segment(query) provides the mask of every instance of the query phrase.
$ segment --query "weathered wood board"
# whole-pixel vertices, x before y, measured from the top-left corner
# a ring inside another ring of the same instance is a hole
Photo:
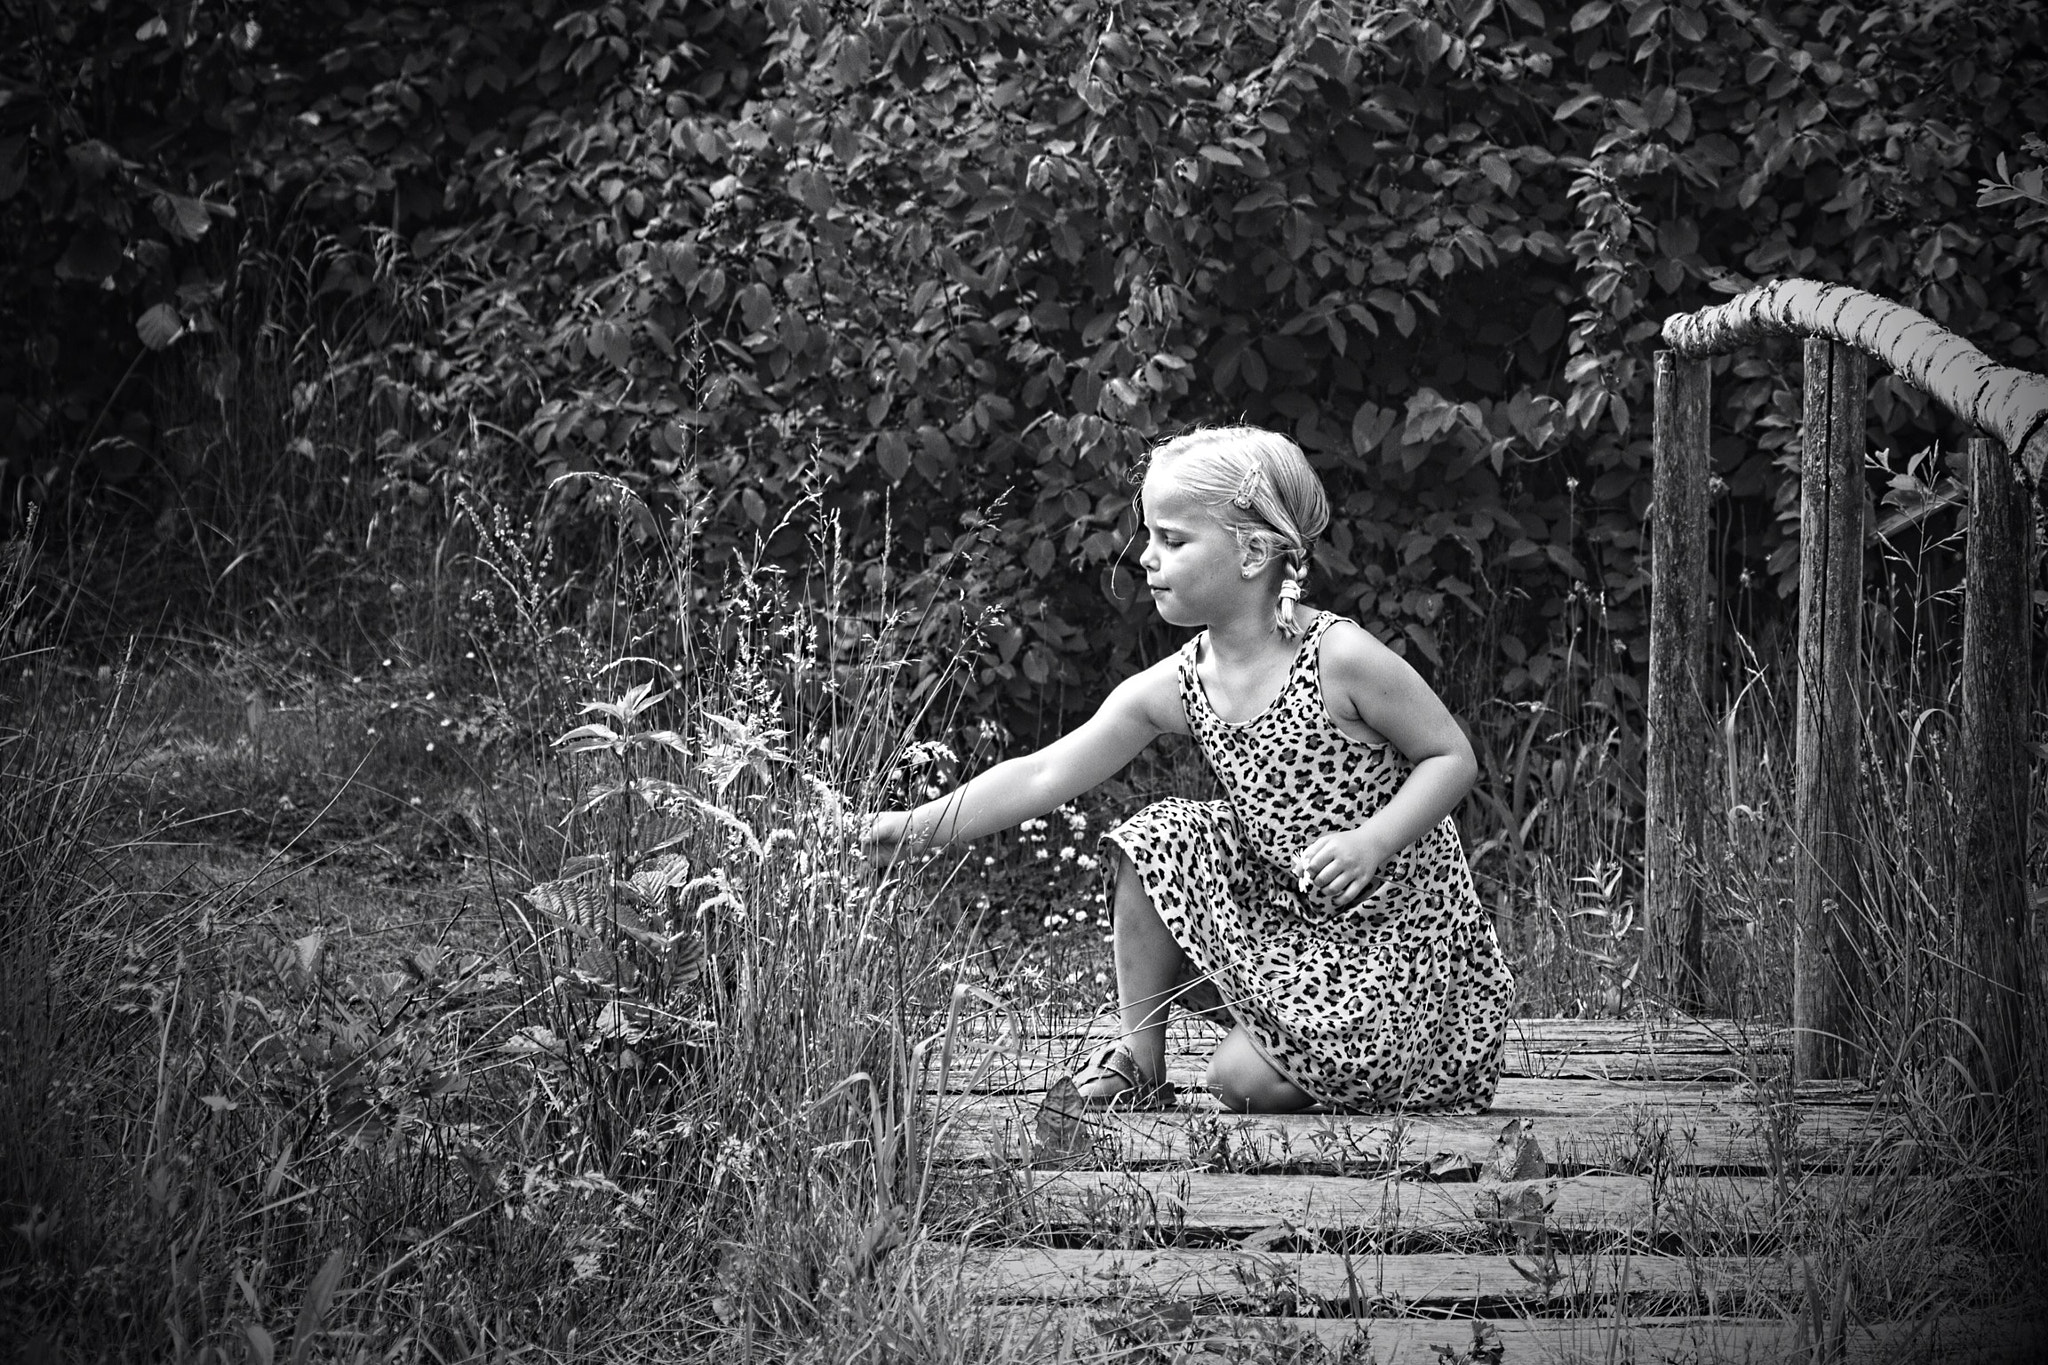
[[[1619,1240],[1670,1234],[1724,1239],[1783,1229],[1855,1195],[1867,1182],[1837,1175],[1784,1180],[1768,1176],[1574,1176],[1519,1182],[1440,1182],[1314,1175],[1265,1176],[1183,1171],[1052,1171],[1026,1173],[1017,1198],[1027,1217],[1043,1228],[1139,1226],[1168,1232],[1248,1235],[1284,1227],[1305,1234],[1361,1229],[1383,1234],[1457,1236],[1484,1228],[1531,1191],[1546,1203],[1545,1225],[1555,1232],[1601,1232]]]
[[[1786,1061],[1782,1053],[1741,1054],[1716,1051],[1665,1051],[1653,1053],[1615,1050],[1539,1051],[1510,1048],[1503,1067],[1503,1078],[1664,1079],[1678,1081],[1767,1081],[1786,1075]],[[1081,1065],[1086,1049],[1078,1048],[1049,1056],[972,1050],[959,1048],[944,1071],[946,1090],[1002,1093],[1041,1089],[1058,1076],[1071,1073]],[[1201,1086],[1209,1054],[1206,1043],[1200,1051],[1170,1052],[1167,1058],[1168,1078],[1184,1088]],[[937,1089],[940,1075],[937,1058],[929,1058],[925,1075],[926,1086]]]
[[[1167,1297],[1204,1306],[1258,1312],[1318,1302],[1355,1316],[1485,1309],[1497,1314],[1519,1305],[1534,1312],[1593,1298],[1605,1303],[1680,1299],[1710,1312],[1757,1311],[1790,1303],[1794,1286],[1793,1269],[1783,1257],[1663,1256],[1600,1253],[1560,1256],[1548,1267],[1538,1257],[1477,1254],[1412,1254],[1382,1257],[1165,1248],[1125,1250],[1019,1248],[993,1253],[965,1252],[963,1279],[976,1296],[988,1302],[1103,1303]]]
[[[1503,1073],[1506,1078],[1580,1078],[1772,1081],[1786,1074],[1788,1053],[1785,1033],[1717,1021],[1674,1023],[1620,1020],[1514,1020],[1508,1026]],[[1108,1020],[1078,1021],[1067,1027],[1048,1027],[1021,1015],[959,1021],[949,1048],[943,1023],[927,1036],[924,1052],[925,1084],[953,1091],[999,1093],[1037,1090],[1079,1066],[1089,1050],[1117,1034]],[[1168,1077],[1183,1086],[1198,1086],[1220,1030],[1198,1019],[1179,1018],[1169,1025],[1167,1044]]]
[[[1519,1018],[1507,1021],[1507,1044],[1544,1050],[1585,1049],[1606,1051],[1651,1049],[1736,1052],[1785,1050],[1789,1045],[1789,1030],[1724,1019],[1675,1020]],[[1073,1044],[1075,1051],[1119,1035],[1115,1019],[1101,1014],[1054,1016],[1020,1012],[985,1011],[960,1015],[955,1022],[955,1034],[962,1043],[1019,1041],[1035,1049],[1050,1052],[1062,1041]],[[1222,1029],[1200,1018],[1177,1013],[1168,1024],[1169,1047],[1206,1044],[1221,1036]],[[943,1014],[926,1019],[928,1037],[941,1038],[946,1027]]]
[[[1168,1165],[1225,1170],[1314,1169],[1346,1174],[1387,1172],[1430,1163],[1481,1163],[1491,1154],[1510,1109],[1473,1116],[1232,1115],[1219,1110],[1204,1096],[1172,1108],[1152,1111],[1091,1111],[1073,1120],[1049,1114],[1038,1096],[949,1096],[937,1103],[935,1153],[941,1161],[1056,1162],[1072,1165]],[[1535,1116],[1547,1160],[1578,1172],[1716,1168],[1827,1168],[1866,1162],[1881,1149],[1886,1133],[1875,1114],[1850,1106],[1830,1106],[1786,1114],[1769,1107],[1699,1103],[1604,1110],[1590,1115],[1551,1111]],[[1048,1125],[1063,1130],[1063,1140],[1047,1143],[1043,1131]]]
[[[1475,1341],[1497,1344],[1507,1365],[1614,1365],[1619,1362],[1713,1365],[1808,1365],[1816,1358],[1807,1323],[1796,1318],[1769,1319],[1687,1316],[1469,1319],[1409,1318],[1336,1319],[1234,1316],[1221,1314],[1119,1314],[1099,1308],[1057,1308],[1035,1305],[990,1307],[990,1327],[1023,1359],[1127,1360],[1136,1342],[1174,1343],[1187,1362],[1290,1358],[1280,1353],[1287,1345],[1317,1341],[1334,1356],[1348,1348],[1353,1358],[1388,1365],[1445,1365],[1438,1348],[1470,1357]],[[1840,1365],[2029,1365],[2048,1358],[2048,1328],[2001,1315],[1847,1324],[1838,1339]]]

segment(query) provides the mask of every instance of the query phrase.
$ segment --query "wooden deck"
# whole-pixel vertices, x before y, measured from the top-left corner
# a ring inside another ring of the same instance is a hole
[[[1909,1178],[1910,1144],[1868,1093],[1842,1082],[1796,1088],[1787,1079],[1785,1038],[1723,1022],[1516,1020],[1497,1102],[1487,1115],[1231,1115],[1198,1088],[1213,1029],[1177,1020],[1169,1039],[1169,1074],[1182,1090],[1173,1106],[1138,1112],[1080,1110],[1057,1081],[1107,1029],[1081,1020],[987,1019],[928,1050],[925,1072],[942,1195],[961,1228],[959,1275],[1023,1359],[1443,1362],[1945,1360],[2048,1359],[2048,1332],[2007,1312],[1873,1318],[1844,1295],[1854,1269],[1827,1253],[1845,1210],[1867,1209],[1889,1181]]]

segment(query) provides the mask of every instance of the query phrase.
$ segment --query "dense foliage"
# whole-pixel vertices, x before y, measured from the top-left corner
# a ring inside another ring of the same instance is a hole
[[[870,579],[943,562],[935,640],[983,639],[982,710],[1015,719],[1050,694],[1079,705],[1157,644],[1130,587],[1131,468],[1151,440],[1188,422],[1242,418],[1292,431],[1324,471],[1338,507],[1316,594],[1488,692],[1541,699],[1575,675],[1587,700],[1632,711],[1631,670],[1588,658],[1586,640],[1642,658],[1650,361],[1660,320],[1778,275],[1842,280],[1921,308],[2010,364],[2039,367],[2048,288],[2038,142],[2019,130],[2048,126],[2048,53],[2032,6],[1896,0],[1870,5],[1689,0],[1392,0],[1358,3],[987,0],[475,0],[458,11],[391,0],[307,3],[3,0],[12,31],[0,71],[0,227],[17,247],[0,266],[0,411],[12,501],[135,516],[164,550],[226,521],[221,508],[178,517],[223,447],[180,435],[271,410],[220,496],[324,509],[343,485],[431,505],[466,487],[537,509],[571,542],[634,491],[631,531],[688,548],[703,598],[751,544],[800,565],[820,508],[839,514],[846,560]],[[1796,384],[1789,353],[1733,357],[1718,376],[1719,572],[1729,587],[1790,576]],[[1875,392],[1875,444],[1917,452],[1940,426],[1889,379]],[[1931,461],[1872,483],[1914,513],[1942,477]],[[320,405],[357,414],[360,439],[323,445],[305,426]]]

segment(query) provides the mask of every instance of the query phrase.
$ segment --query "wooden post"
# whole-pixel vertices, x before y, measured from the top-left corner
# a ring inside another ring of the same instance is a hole
[[[1795,797],[1793,1065],[1797,1079],[1839,1078],[1858,1074],[1862,1060],[1858,1016],[1864,933],[1857,847],[1859,753],[1865,695],[1860,636],[1864,534],[1863,474],[1867,365],[1860,350],[1812,336],[1804,344],[1801,549]]]
[[[1719,826],[1706,817],[1708,713],[1705,678],[1707,497],[1710,469],[1708,430],[1710,371],[1707,358],[1683,358],[1663,349],[1656,353],[1651,552],[1651,604],[1646,749],[1645,914],[1646,986],[1662,1003],[1696,1013],[1707,1003],[1702,898],[1695,872],[1708,853],[1707,836]]]
[[[2008,1092],[2022,1066],[2022,956],[2027,897],[2025,878],[2029,788],[2025,750],[2031,682],[2028,638],[2031,614],[2031,506],[2017,485],[2012,462],[1998,442],[1980,436],[1970,443],[1971,512],[1967,544],[1962,694],[1961,874],[1958,881],[1959,980],[1955,1014],[1966,1030],[1960,1055],[1983,1092]]]

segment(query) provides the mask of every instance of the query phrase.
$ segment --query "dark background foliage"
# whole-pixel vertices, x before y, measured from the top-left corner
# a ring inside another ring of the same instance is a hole
[[[1651,358],[1660,321],[1781,275],[1840,280],[1920,308],[2010,365],[2040,366],[2047,281],[2039,129],[2048,125],[2048,61],[2034,7],[2016,3],[1741,4],[1738,0],[1400,0],[1396,3],[694,0],[474,0],[470,3],[0,0],[9,35],[0,48],[0,416],[9,516],[40,504],[48,533],[161,587],[160,613],[202,602],[339,612],[337,583],[379,535],[432,544],[462,494],[542,521],[566,567],[595,570],[613,527],[690,551],[685,620],[746,554],[800,570],[828,513],[856,581],[928,597],[931,648],[979,650],[975,719],[1039,735],[1165,642],[1131,589],[1132,469],[1150,442],[1189,423],[1243,419],[1292,432],[1325,475],[1337,510],[1313,596],[1371,621],[1462,703],[1572,699],[1639,733]],[[1768,641],[1796,574],[1796,354],[1768,348],[1718,363],[1716,573],[1749,646]],[[1917,454],[1951,431],[1889,376],[1873,388],[1873,520],[1894,539],[1944,535],[1945,465]]]

